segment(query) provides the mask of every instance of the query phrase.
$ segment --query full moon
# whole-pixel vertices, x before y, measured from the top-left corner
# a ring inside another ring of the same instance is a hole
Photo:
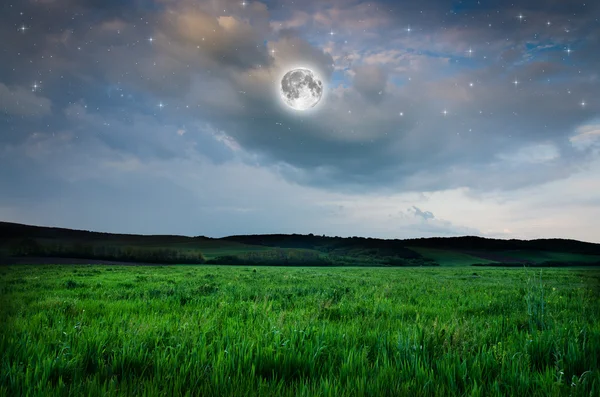
[[[287,105],[296,110],[306,110],[315,106],[321,99],[323,92],[322,81],[311,70],[303,68],[299,68],[288,71],[283,77],[281,81],[281,88],[280,93],[283,100]]]

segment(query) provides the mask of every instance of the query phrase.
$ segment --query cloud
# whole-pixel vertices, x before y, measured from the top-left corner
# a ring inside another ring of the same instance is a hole
[[[81,103],[69,105],[65,110],[66,119],[78,127],[70,131],[70,136],[76,137],[78,142],[84,145],[104,147],[125,155],[133,155],[142,159],[156,159],[173,160],[179,158],[187,158],[200,151],[217,164],[230,160],[234,157],[233,151],[240,148],[222,132],[217,132],[209,125],[201,123],[192,123],[179,127],[176,121],[160,123],[152,116],[139,113],[130,114],[127,119],[99,114],[98,112],[89,111],[89,107]],[[177,132],[178,139],[174,139],[173,131]]]
[[[569,138],[570,143],[579,150],[584,150],[597,145],[600,145],[600,124],[590,124],[581,126],[576,129],[576,133]]]
[[[252,18],[245,19],[232,15],[212,15],[186,3],[176,3],[169,7],[164,16],[160,33],[165,34],[168,42],[163,43],[164,47],[176,43],[183,48],[199,53],[206,56],[215,63],[225,67],[231,67],[241,69],[251,68],[258,65],[267,65],[270,59],[263,43],[263,35],[269,30],[266,7],[260,3],[253,3],[252,11]],[[259,24],[250,22],[259,20]]]
[[[521,196],[525,190],[562,181],[567,185],[597,159],[600,104],[595,99],[600,86],[597,20],[600,3],[577,4],[554,0],[530,0],[499,9],[496,3],[452,5],[451,12],[440,1],[426,0],[417,3],[341,1],[305,1],[291,6],[286,2],[192,1],[95,1],[54,0],[41,7],[34,2],[24,2],[22,11],[37,23],[25,32],[16,32],[10,15],[0,15],[3,61],[0,66],[1,157],[10,163],[24,195],[36,195],[28,183],[40,184],[33,170],[57,182],[43,190],[63,189],[88,177],[116,194],[121,183],[137,173],[148,172],[143,183],[152,183],[151,171],[182,187],[182,206],[192,206],[197,193],[190,194],[187,185],[210,184],[211,177],[198,168],[210,168],[222,178],[234,163],[239,180],[265,178],[276,187],[262,186],[269,194],[256,196],[259,203],[284,188],[288,197],[302,195],[309,202],[336,201],[331,195],[342,195],[352,202],[339,211],[350,218],[349,207],[361,213],[351,220],[356,228],[375,212],[388,233],[405,233],[412,228],[423,233],[487,232],[473,212],[465,223],[450,212],[417,200],[401,204],[413,208],[409,213],[385,201],[385,214],[358,201],[414,192],[447,192],[467,188],[471,197],[456,196],[457,203],[490,194]],[[305,113],[292,111],[279,100],[278,80],[289,68],[308,65],[321,75],[328,90],[317,108]],[[235,198],[221,208],[256,208],[243,202],[247,192],[219,185]],[[344,223],[336,216],[325,218],[321,206],[303,209],[316,222],[321,219]],[[518,230],[509,221],[490,219],[496,233]],[[190,168],[188,178],[174,182],[167,174],[184,172],[183,164]],[[35,94],[28,88],[32,81],[43,78],[43,90]],[[247,211],[245,221],[256,222],[261,210]],[[110,180],[112,173],[125,175],[121,181]],[[203,204],[207,209],[216,203],[207,199]],[[166,195],[147,207],[167,201]],[[208,209],[196,215],[210,218]],[[374,220],[367,229],[378,232]],[[74,196],[86,196],[73,187]]]
[[[43,116],[51,113],[51,102],[49,99],[36,95],[30,90],[20,87],[9,88],[6,84],[0,83],[0,111],[1,111],[10,115],[27,116]]]
[[[333,58],[327,53],[303,39],[299,36],[297,31],[287,29],[279,32],[278,39],[272,43],[272,49],[275,49],[274,56],[275,63],[274,68],[279,74],[284,74],[286,70],[298,66],[304,65],[310,67],[315,68],[322,77],[328,80],[333,70]]]
[[[273,21],[269,24],[274,31],[283,30],[287,30],[300,28],[308,24],[312,19],[311,15],[306,12],[302,11],[293,11],[292,16],[286,20],[278,21]]]
[[[414,216],[417,217],[421,218],[425,221],[430,220],[428,219],[433,219],[436,217],[429,211],[423,211],[419,208],[415,206],[412,207],[412,208],[414,212]]]
[[[362,65],[356,67],[353,83],[356,90],[367,100],[378,104],[384,97],[387,80],[387,73],[381,66],[373,65]]]
[[[542,143],[521,147],[516,152],[500,153],[497,157],[509,163],[518,165],[523,163],[536,164],[545,163],[559,158],[560,154],[558,149],[555,145],[546,143]]]
[[[164,2],[155,9],[136,9],[144,18],[155,17],[158,23],[145,30],[130,29],[124,20],[114,18],[114,10],[81,37],[71,37],[68,46],[72,49],[85,42],[98,43],[87,51],[89,66],[77,66],[77,70],[89,70],[88,80],[108,79],[137,97],[136,106],[155,107],[160,101],[167,104],[160,117],[177,132],[184,125],[199,123],[224,134],[230,150],[257,154],[263,163],[283,170],[283,175],[298,183],[335,189],[360,189],[365,185],[378,189],[445,189],[459,186],[482,187],[501,159],[507,165],[525,163],[533,170],[552,160],[568,169],[575,158],[563,144],[566,135],[597,110],[593,103],[581,112],[573,112],[578,100],[566,105],[563,96],[567,90],[577,91],[580,96],[590,96],[596,86],[582,79],[570,80],[568,87],[563,77],[571,68],[552,59],[521,62],[529,51],[526,43],[510,29],[499,31],[479,26],[443,29],[433,26],[441,7],[433,2],[426,18],[409,33],[395,26],[406,17],[387,10],[388,4],[340,2],[327,10],[311,2],[282,18],[261,2],[250,2],[246,8],[231,0],[218,6],[209,2]],[[289,111],[279,100],[277,90],[278,78],[289,68],[303,64],[318,70],[330,89],[316,110],[307,116]],[[133,151],[153,146],[152,153],[164,152],[171,145],[158,134],[137,135],[124,133],[127,123],[119,122],[122,133],[101,135],[105,144],[126,146]],[[312,37],[308,25],[324,25],[333,21],[346,21],[332,28],[334,36]],[[522,175],[520,185],[547,182],[546,167]],[[544,44],[550,34],[545,33],[533,44],[537,54],[561,46]],[[467,61],[468,37],[478,57],[468,69],[455,66]],[[500,188],[515,188],[514,180],[499,173],[494,183]],[[391,36],[384,42],[373,40],[370,35],[351,36],[347,32],[360,32],[362,25],[379,39],[385,34]],[[493,52],[513,47],[517,53],[497,59]],[[405,15],[419,14],[421,9],[406,7]],[[356,26],[349,22],[348,15],[361,15]],[[169,156],[186,155],[184,150],[171,150]],[[573,21],[573,25],[586,26],[583,18]],[[518,88],[512,84],[515,75],[522,81]],[[384,22],[385,33],[372,21]],[[143,115],[133,122],[142,126]],[[523,30],[533,29],[523,22]],[[492,25],[501,17],[493,16]],[[336,68],[343,76],[333,75]],[[284,21],[275,30],[276,21]]]

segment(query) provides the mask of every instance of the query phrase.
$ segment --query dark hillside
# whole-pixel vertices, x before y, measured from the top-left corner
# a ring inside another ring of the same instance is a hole
[[[468,251],[478,250],[493,251],[526,250],[535,250],[555,252],[565,252],[592,255],[600,255],[600,244],[587,243],[575,240],[561,239],[520,240],[514,239],[509,240],[491,239],[473,236],[467,236],[463,237],[437,238],[425,238],[402,240],[404,245],[409,246]]]
[[[349,238],[293,234],[240,235],[217,238],[164,235],[145,235],[117,234],[25,225],[5,222],[0,222],[0,256],[25,257],[85,258],[101,260],[177,263],[207,263],[224,264],[312,265],[363,266],[466,266],[474,264],[491,264],[497,266],[505,264],[524,264],[540,266],[592,266],[600,262],[600,245],[565,239],[515,240],[499,240],[472,236],[445,238],[425,238],[401,240],[354,237]]]
[[[107,240],[132,241],[144,240],[149,242],[154,241],[159,241],[163,243],[200,240],[213,240],[210,238],[201,236],[197,237],[193,237],[172,235],[151,235],[119,234],[68,229],[64,228],[34,226],[5,222],[0,222],[0,239],[14,239],[31,238],[54,239],[96,240]]]
[[[358,253],[368,255],[374,255],[395,256],[405,258],[420,258],[419,254],[407,248],[402,240],[388,240],[358,237],[347,238],[312,235],[297,235],[299,234],[285,235],[276,234],[272,235],[259,235],[233,236],[222,238],[225,240],[254,245],[259,245],[271,247],[288,248],[302,248],[318,250],[324,252],[340,254],[347,254]]]

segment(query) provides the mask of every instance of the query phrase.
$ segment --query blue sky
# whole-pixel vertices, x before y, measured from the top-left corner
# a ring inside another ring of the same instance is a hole
[[[600,242],[600,158],[600,5],[595,3],[534,0],[516,2],[438,1],[214,1],[170,0],[122,1],[28,0],[0,5],[0,165],[0,220],[113,232],[222,236],[249,233],[306,233],[393,238],[468,235],[508,238],[562,237]],[[279,78],[296,65],[308,65],[323,77],[326,94],[314,109],[302,113],[286,107],[278,96]]]

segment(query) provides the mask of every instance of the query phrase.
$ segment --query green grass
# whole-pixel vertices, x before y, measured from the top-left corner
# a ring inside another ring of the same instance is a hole
[[[408,247],[412,250],[417,252],[426,258],[434,260],[442,266],[469,266],[475,264],[485,264],[498,263],[498,261],[486,258],[490,256],[494,259],[501,258],[507,258],[501,260],[529,261],[534,263],[555,262],[562,262],[571,264],[579,262],[583,265],[590,263],[595,263],[600,262],[600,256],[594,255],[588,255],[573,253],[544,251],[528,250],[484,251],[480,252],[481,258],[476,251],[465,253],[457,251],[422,247]]]
[[[420,247],[407,247],[420,254],[425,258],[434,260],[441,266],[469,266],[473,264],[478,264],[497,263],[494,261],[481,258],[469,254],[448,250],[430,248]]]
[[[586,255],[573,253],[569,253],[545,251],[523,250],[514,250],[512,251],[499,251],[498,254],[508,257],[531,261],[536,263],[540,263],[549,261],[566,262],[580,262],[583,264],[600,262],[600,256],[594,255]]]
[[[91,396],[145,395],[252,396],[593,396],[600,395],[600,270],[592,268],[584,270],[554,269],[548,270],[468,268],[303,268],[200,266],[135,267],[101,266],[24,266],[0,267],[0,396],[40,395]]]

